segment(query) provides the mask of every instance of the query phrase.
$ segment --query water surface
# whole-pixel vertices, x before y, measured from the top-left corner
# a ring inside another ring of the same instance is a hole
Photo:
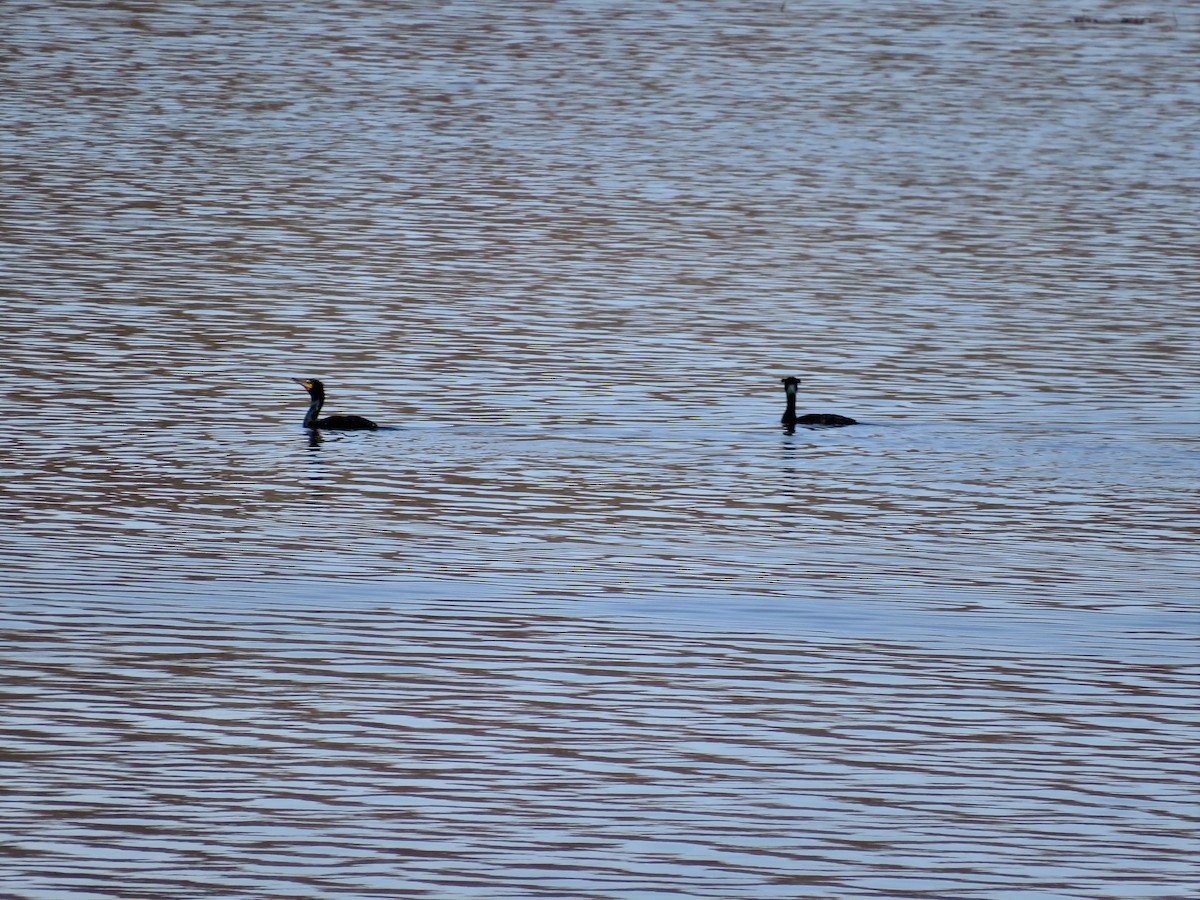
[[[19,897],[673,897],[1184,898],[1196,894],[1197,564],[1196,140],[1198,20],[1185,10],[1059,4],[405,4],[200,4],[7,4],[0,14],[3,378],[9,425],[2,439],[2,764],[9,800],[0,810],[6,890]],[[324,378],[331,412],[364,414],[386,426],[376,433],[308,435],[300,426],[307,398],[291,376]],[[802,410],[852,414],[860,426],[782,434],[780,376],[803,377]]]

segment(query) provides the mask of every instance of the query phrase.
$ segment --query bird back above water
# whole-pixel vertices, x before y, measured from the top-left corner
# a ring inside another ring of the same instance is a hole
[[[781,419],[781,423],[790,435],[797,425],[814,428],[842,427],[857,424],[857,420],[849,417],[831,413],[813,413],[798,415],[796,411],[796,400],[800,379],[794,376],[788,376],[781,379],[785,389],[786,405],[785,410]]]
[[[310,429],[335,430],[378,430],[378,424],[364,417],[355,415],[335,415],[322,418],[317,418],[325,400],[325,391],[323,382],[315,378],[293,378],[292,380],[304,387],[310,396],[310,405],[303,422],[303,427]]]

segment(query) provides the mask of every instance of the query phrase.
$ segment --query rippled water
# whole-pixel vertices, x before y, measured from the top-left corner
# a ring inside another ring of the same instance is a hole
[[[7,3],[0,12],[4,354],[3,621],[0,842],[6,891],[17,897],[675,897],[1184,898],[1196,895],[1198,601],[1196,208],[1198,19],[1189,9],[1058,4],[398,4],[348,0],[333,4]],[[368,415],[379,432],[307,435],[297,374],[326,379],[330,412]],[[853,414],[860,426],[782,434],[780,376],[804,378],[801,410]]]

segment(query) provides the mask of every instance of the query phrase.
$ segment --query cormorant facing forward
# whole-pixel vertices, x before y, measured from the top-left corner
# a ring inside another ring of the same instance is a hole
[[[780,379],[785,386],[786,408],[780,421],[789,434],[793,433],[796,425],[823,427],[839,427],[857,424],[855,419],[836,414],[826,413],[807,414],[802,416],[796,416],[796,395],[801,380],[793,375]]]
[[[379,427],[373,421],[357,415],[336,415],[323,418],[317,418],[324,403],[325,397],[324,385],[320,380],[313,378],[293,378],[292,380],[302,385],[310,396],[311,402],[303,422],[303,427],[307,429],[350,430],[375,430]]]

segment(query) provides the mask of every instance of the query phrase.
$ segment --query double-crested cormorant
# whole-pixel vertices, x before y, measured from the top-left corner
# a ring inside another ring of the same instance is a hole
[[[801,380],[793,375],[780,379],[785,386],[786,408],[780,421],[789,434],[793,433],[796,425],[824,427],[839,427],[857,424],[855,419],[836,414],[826,413],[807,414],[802,416],[796,416],[796,395]]]
[[[310,395],[311,402],[303,422],[303,427],[309,429],[346,430],[375,430],[379,427],[373,421],[357,415],[336,415],[318,419],[318,416],[325,399],[324,385],[320,380],[313,378],[293,378],[292,380],[302,385]]]

